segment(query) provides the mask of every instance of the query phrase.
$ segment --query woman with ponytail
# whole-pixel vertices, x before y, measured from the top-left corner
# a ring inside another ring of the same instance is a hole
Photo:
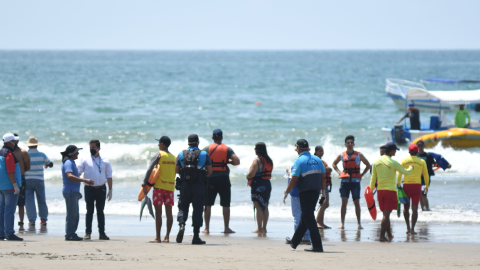
[[[253,161],[248,173],[246,177],[248,181],[248,185],[251,186],[251,196],[254,206],[254,212],[256,209],[257,229],[252,232],[254,233],[267,233],[266,227],[269,215],[268,206],[272,188],[270,180],[271,178],[271,173],[273,169],[273,163],[271,159],[268,155],[265,143],[259,141],[255,146],[255,152],[257,156]]]

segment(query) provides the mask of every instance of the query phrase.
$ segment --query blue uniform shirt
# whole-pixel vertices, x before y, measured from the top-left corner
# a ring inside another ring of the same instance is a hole
[[[302,152],[299,156],[295,161],[292,170],[292,176],[301,177],[297,183],[299,193],[306,191],[313,190],[321,190],[321,174],[325,172],[325,168],[320,158],[308,152]]]
[[[199,179],[201,179],[205,178],[206,174],[206,168],[203,168],[208,165],[212,165],[212,163],[210,157],[206,151],[201,151],[199,155],[198,161],[197,168],[203,171],[204,172],[199,174]],[[182,150],[177,157],[176,165],[182,167],[184,166],[183,161],[183,152]],[[200,149],[197,147],[189,147],[187,150],[189,151],[198,150]]]
[[[67,173],[71,173],[75,176],[79,177],[79,175],[77,167],[75,163],[72,159],[69,158],[69,159],[62,164],[62,170],[63,186],[62,193],[80,192],[80,188],[81,182],[74,182],[68,179],[67,174]]]
[[[297,184],[298,186],[298,182],[297,182],[294,187],[290,192],[289,194],[293,197],[299,197],[298,189]],[[291,175],[288,179],[288,184],[291,180]],[[293,166],[292,165],[291,170],[293,170]]]

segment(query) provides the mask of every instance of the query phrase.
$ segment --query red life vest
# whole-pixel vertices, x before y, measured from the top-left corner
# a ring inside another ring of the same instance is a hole
[[[268,163],[265,158],[261,157],[260,159],[262,163],[262,171],[260,175],[262,180],[270,180],[271,178],[271,173],[273,169],[273,163]]]
[[[214,143],[209,145],[209,150],[208,152],[212,162],[212,167],[213,171],[225,171],[227,170],[228,154],[228,146],[227,146],[223,144],[218,144]]]
[[[360,153],[361,152],[354,151],[350,157],[350,159],[348,156],[346,151],[342,153],[343,167],[343,171],[340,176],[340,178],[351,178],[349,179],[356,178],[361,178],[362,176],[360,172],[360,167],[356,162],[356,158]]]
[[[332,180],[331,175],[330,173],[325,173],[326,185],[329,186],[330,186],[332,182],[330,181]],[[329,165],[324,161],[322,159],[322,162],[325,168]]]

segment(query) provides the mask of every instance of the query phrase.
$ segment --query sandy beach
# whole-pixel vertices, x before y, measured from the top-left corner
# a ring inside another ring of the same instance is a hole
[[[279,240],[263,238],[208,236],[204,237],[208,244],[204,246],[190,246],[191,236],[187,234],[183,244],[171,243],[154,244],[148,243],[149,237],[119,237],[109,241],[94,240],[79,242],[65,242],[62,237],[34,235],[24,242],[0,242],[0,254],[2,269],[66,269],[130,269],[134,268],[153,269],[243,269],[247,268],[254,269],[341,269],[347,268],[372,269],[437,269],[478,269],[480,262],[478,252],[480,244],[424,243],[374,243],[352,242],[324,242],[324,253],[309,253],[302,251],[305,246],[301,245],[295,251]]]

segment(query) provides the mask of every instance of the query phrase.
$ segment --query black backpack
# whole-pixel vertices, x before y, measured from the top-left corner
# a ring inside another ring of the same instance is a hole
[[[183,150],[183,173],[184,179],[188,181],[189,182],[193,182],[197,180],[198,178],[199,172],[198,165],[199,157],[201,150],[195,150],[191,151],[187,150]]]

